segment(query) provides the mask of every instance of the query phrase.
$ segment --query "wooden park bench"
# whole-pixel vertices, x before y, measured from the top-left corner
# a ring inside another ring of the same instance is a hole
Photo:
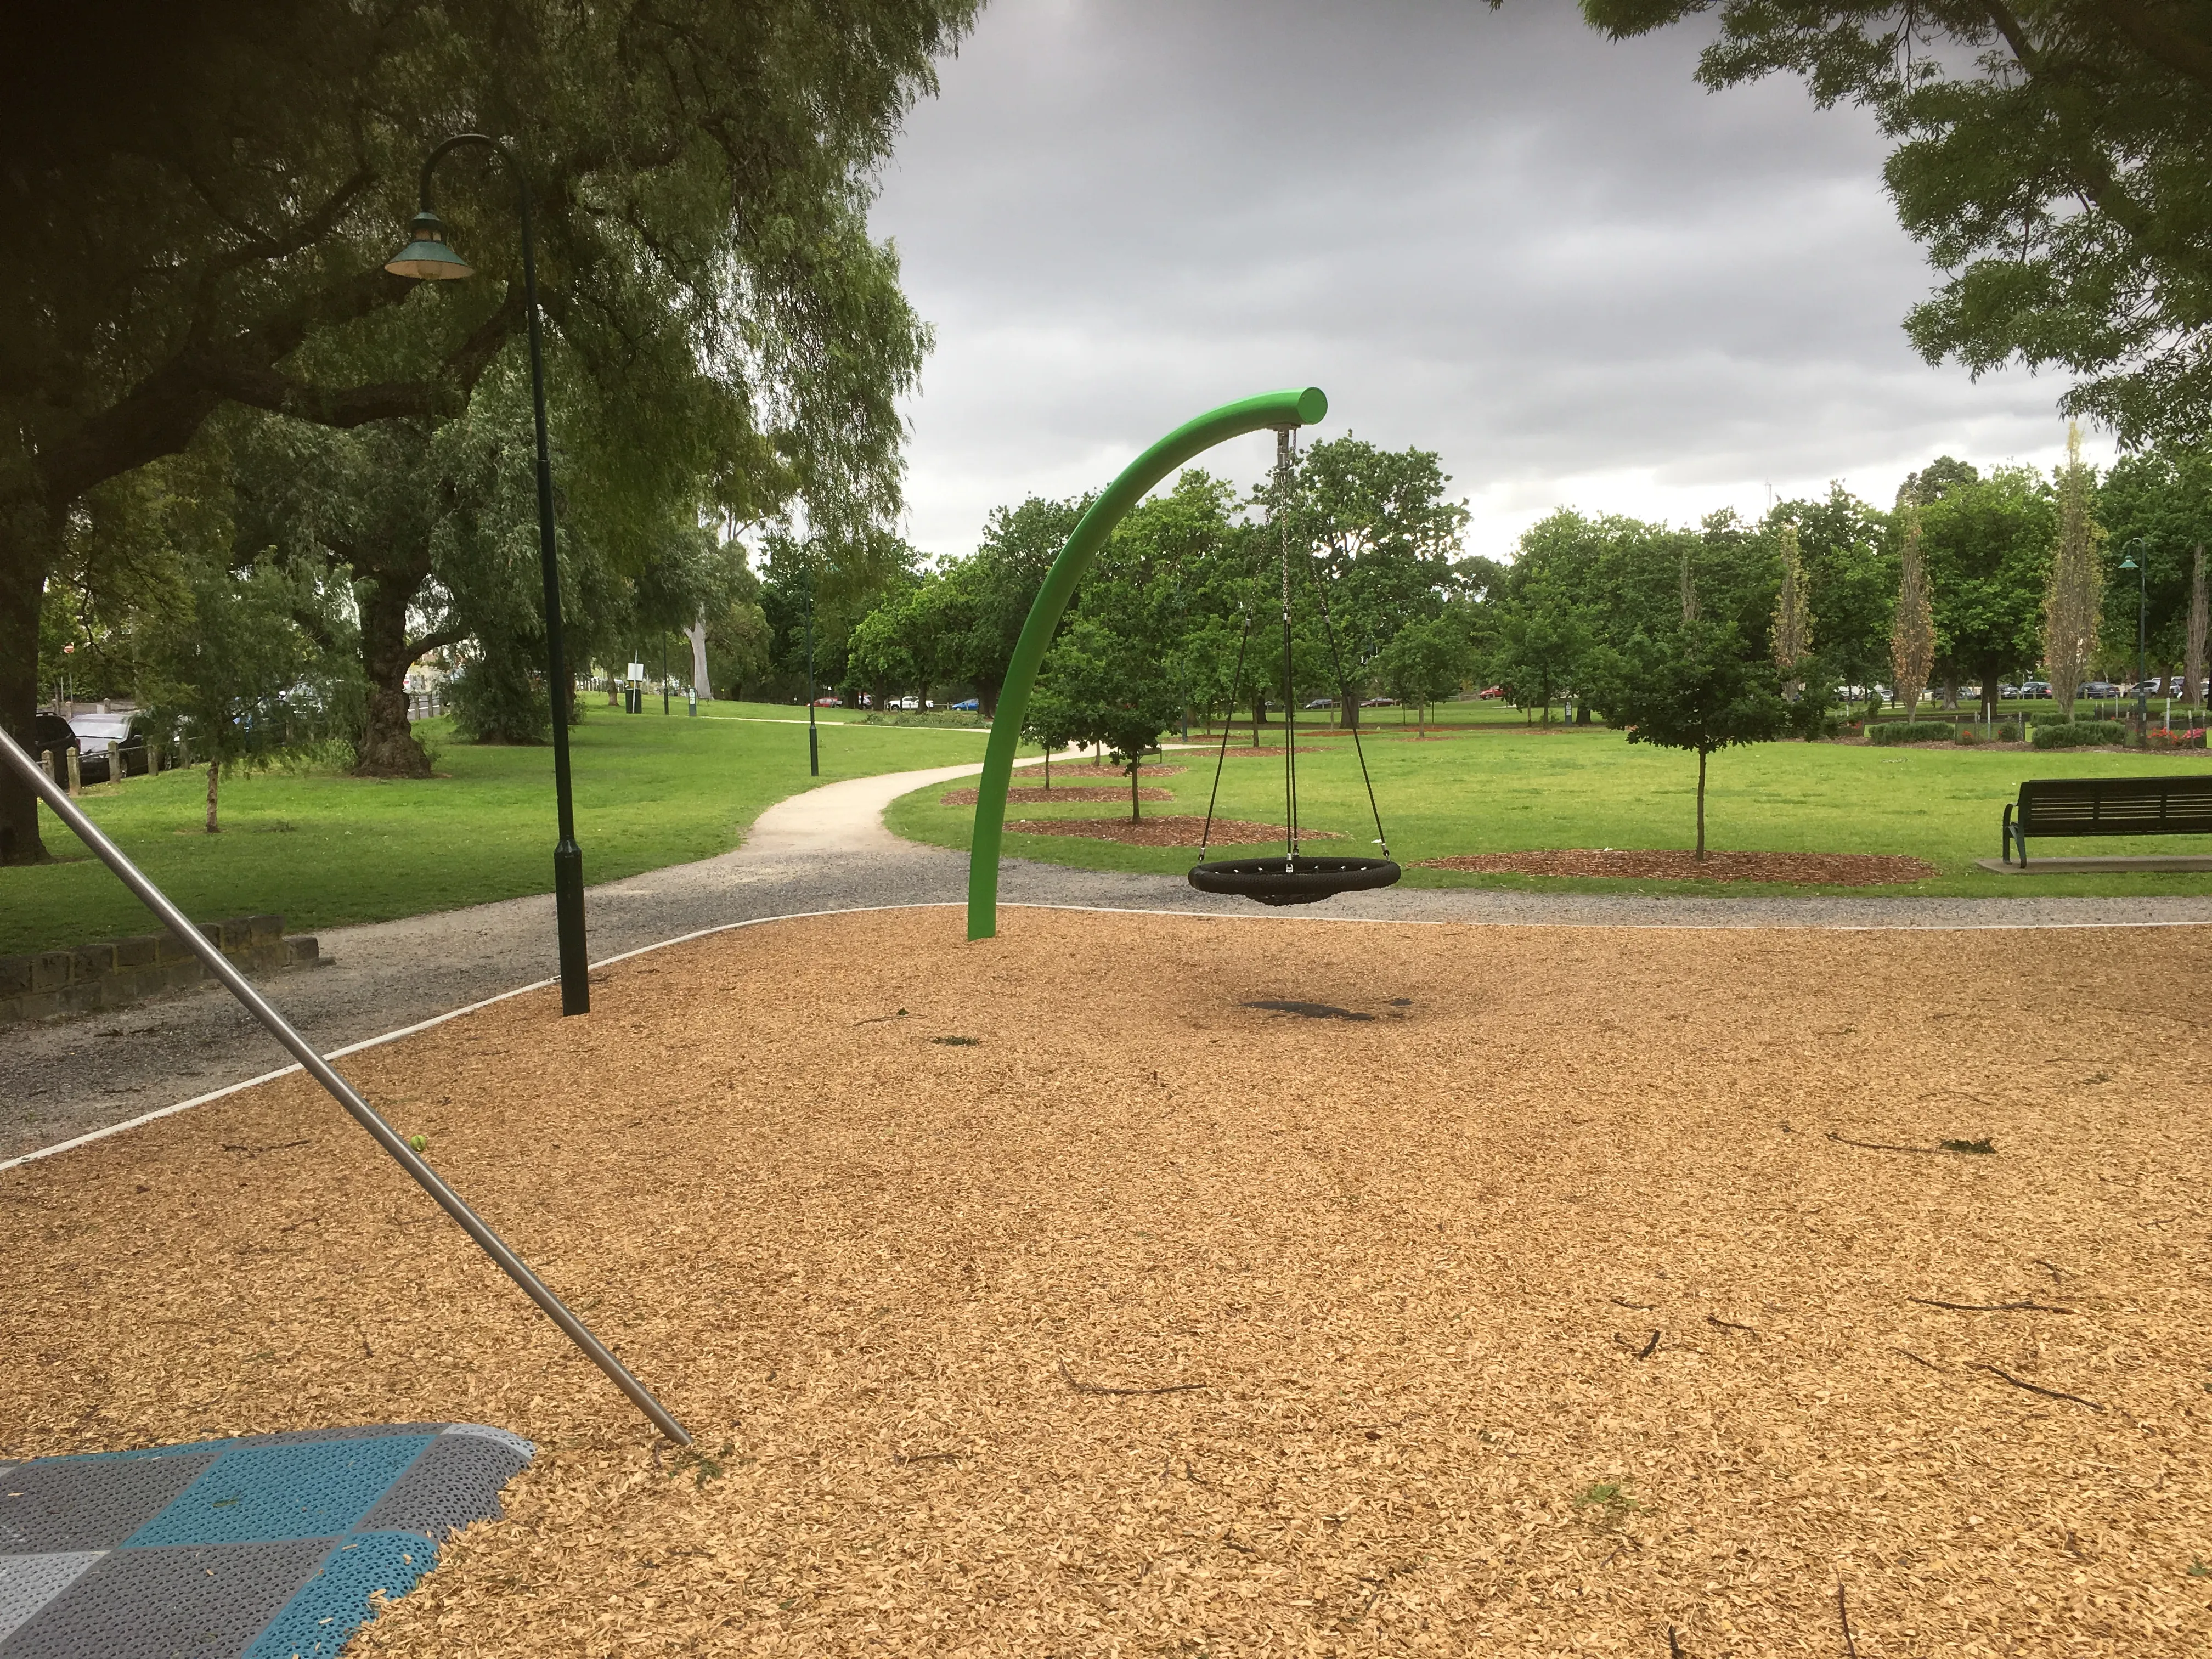
[[[2027,781],[2021,783],[2017,802],[2005,805],[2001,859],[2008,864],[2016,848],[2021,868],[2027,868],[2028,837],[2183,835],[2212,835],[2212,776],[2096,778]]]

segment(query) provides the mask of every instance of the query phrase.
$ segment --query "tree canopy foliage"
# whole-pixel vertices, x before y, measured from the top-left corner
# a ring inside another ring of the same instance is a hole
[[[523,161],[534,207],[563,497],[618,568],[646,561],[676,500],[753,522],[803,500],[811,522],[850,535],[888,516],[901,478],[897,396],[912,384],[927,337],[899,290],[895,252],[867,235],[866,203],[899,120],[971,19],[977,0],[665,0],[649,7],[514,0],[186,0],[118,26],[117,7],[9,8],[0,59],[10,68],[0,287],[12,300],[0,350],[0,718],[21,731],[32,707],[45,581],[69,564],[99,488],[190,447],[216,410],[232,405],[340,430],[394,419],[450,421],[518,340],[523,323],[514,179],[479,152],[458,152],[439,172],[438,204],[479,281],[416,285],[382,270],[416,204],[417,168],[440,139],[468,129],[509,137]],[[35,818],[21,788],[0,781],[0,861],[39,857]]]
[[[2078,377],[2062,404],[2111,428],[2130,446],[2212,434],[2212,13],[2179,0],[1583,0],[1585,17],[1614,38],[1642,34],[1698,14],[1717,13],[1718,31],[1699,58],[1698,79],[1716,89],[1784,72],[1800,76],[1821,106],[1849,102],[1870,109],[1894,144],[1883,175],[1901,222],[1942,274],[1934,293],[1905,319],[1909,338],[1930,362],[1953,359],[1979,373],[2011,362],[2063,369]]]

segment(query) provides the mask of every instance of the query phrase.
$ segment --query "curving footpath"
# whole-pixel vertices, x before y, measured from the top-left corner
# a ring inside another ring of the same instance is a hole
[[[2136,898],[1680,897],[1402,888],[1342,897],[1309,909],[1273,912],[1192,890],[1180,878],[1081,870],[1010,859],[1001,878],[1001,903],[1176,910],[1308,921],[1358,920],[1528,926],[1716,927],[1965,928],[2203,925],[2212,922],[2212,897]],[[830,909],[964,901],[966,854],[901,841],[883,827],[884,808],[910,790],[980,774],[975,763],[835,782],[771,805],[732,852],[591,888],[587,905],[593,958],[600,961],[723,924]],[[171,1000],[32,1027],[0,1046],[0,1162],[265,1073],[286,1058],[221,988],[207,986]],[[268,989],[289,1017],[327,1053],[548,978],[555,970],[552,897],[544,895],[320,933],[331,968],[273,977]]]

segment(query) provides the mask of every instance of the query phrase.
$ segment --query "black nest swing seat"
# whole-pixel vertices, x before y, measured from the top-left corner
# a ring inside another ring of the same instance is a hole
[[[1402,875],[1399,865],[1388,858],[1273,855],[1214,860],[1198,864],[1188,872],[1189,885],[1200,890],[1243,897],[1273,907],[1316,902],[1343,892],[1379,889],[1395,884]]]
[[[1212,792],[1209,799],[1199,860],[1187,875],[1192,888],[1277,907],[1315,903],[1342,893],[1390,887],[1401,879],[1401,867],[1390,858],[1354,716],[1352,735],[1383,857],[1309,854],[1300,851],[1297,760],[1296,697],[1285,695],[1285,849],[1283,854],[1209,860],[1206,858],[1229,741],[1228,720],[1224,720]],[[1281,590],[1284,686],[1292,684],[1291,572],[1289,517],[1281,520]],[[1326,589],[1313,577],[1322,618],[1345,704],[1352,702],[1328,610]],[[1291,434],[1286,429],[1278,431],[1277,477],[1279,493],[1287,493],[1294,453]],[[1249,611],[1232,678],[1230,702],[1233,713],[1255,617]]]

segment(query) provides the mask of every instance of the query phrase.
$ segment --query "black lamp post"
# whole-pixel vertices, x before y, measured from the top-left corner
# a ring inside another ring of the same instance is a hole
[[[812,562],[810,556],[804,565],[805,593],[805,630],[810,766],[810,776],[819,776],[818,742],[817,726],[815,667],[813,635]]]
[[[2126,550],[2144,544],[2145,538],[2137,537],[2130,539],[2124,550],[2124,558],[2119,569],[2135,569],[2139,579],[2138,643],[2138,670],[2136,677],[2138,731],[2147,730],[2148,718],[2146,682],[2147,672],[2147,550],[2143,563],[2139,563]]]
[[[467,133],[448,138],[434,149],[421,168],[420,210],[410,223],[410,241],[385,268],[395,275],[433,281],[467,278],[473,271],[448,245],[431,196],[432,171],[447,153],[462,146],[478,145],[496,151],[515,179],[520,206],[522,261],[536,435],[536,481],[547,632],[549,693],[551,704],[558,836],[554,858],[562,1012],[564,1015],[588,1013],[590,1003],[581,854],[574,832],[567,709],[571,690],[565,660],[547,421],[540,315],[535,283],[530,195],[525,171],[507,143],[485,135]]]

